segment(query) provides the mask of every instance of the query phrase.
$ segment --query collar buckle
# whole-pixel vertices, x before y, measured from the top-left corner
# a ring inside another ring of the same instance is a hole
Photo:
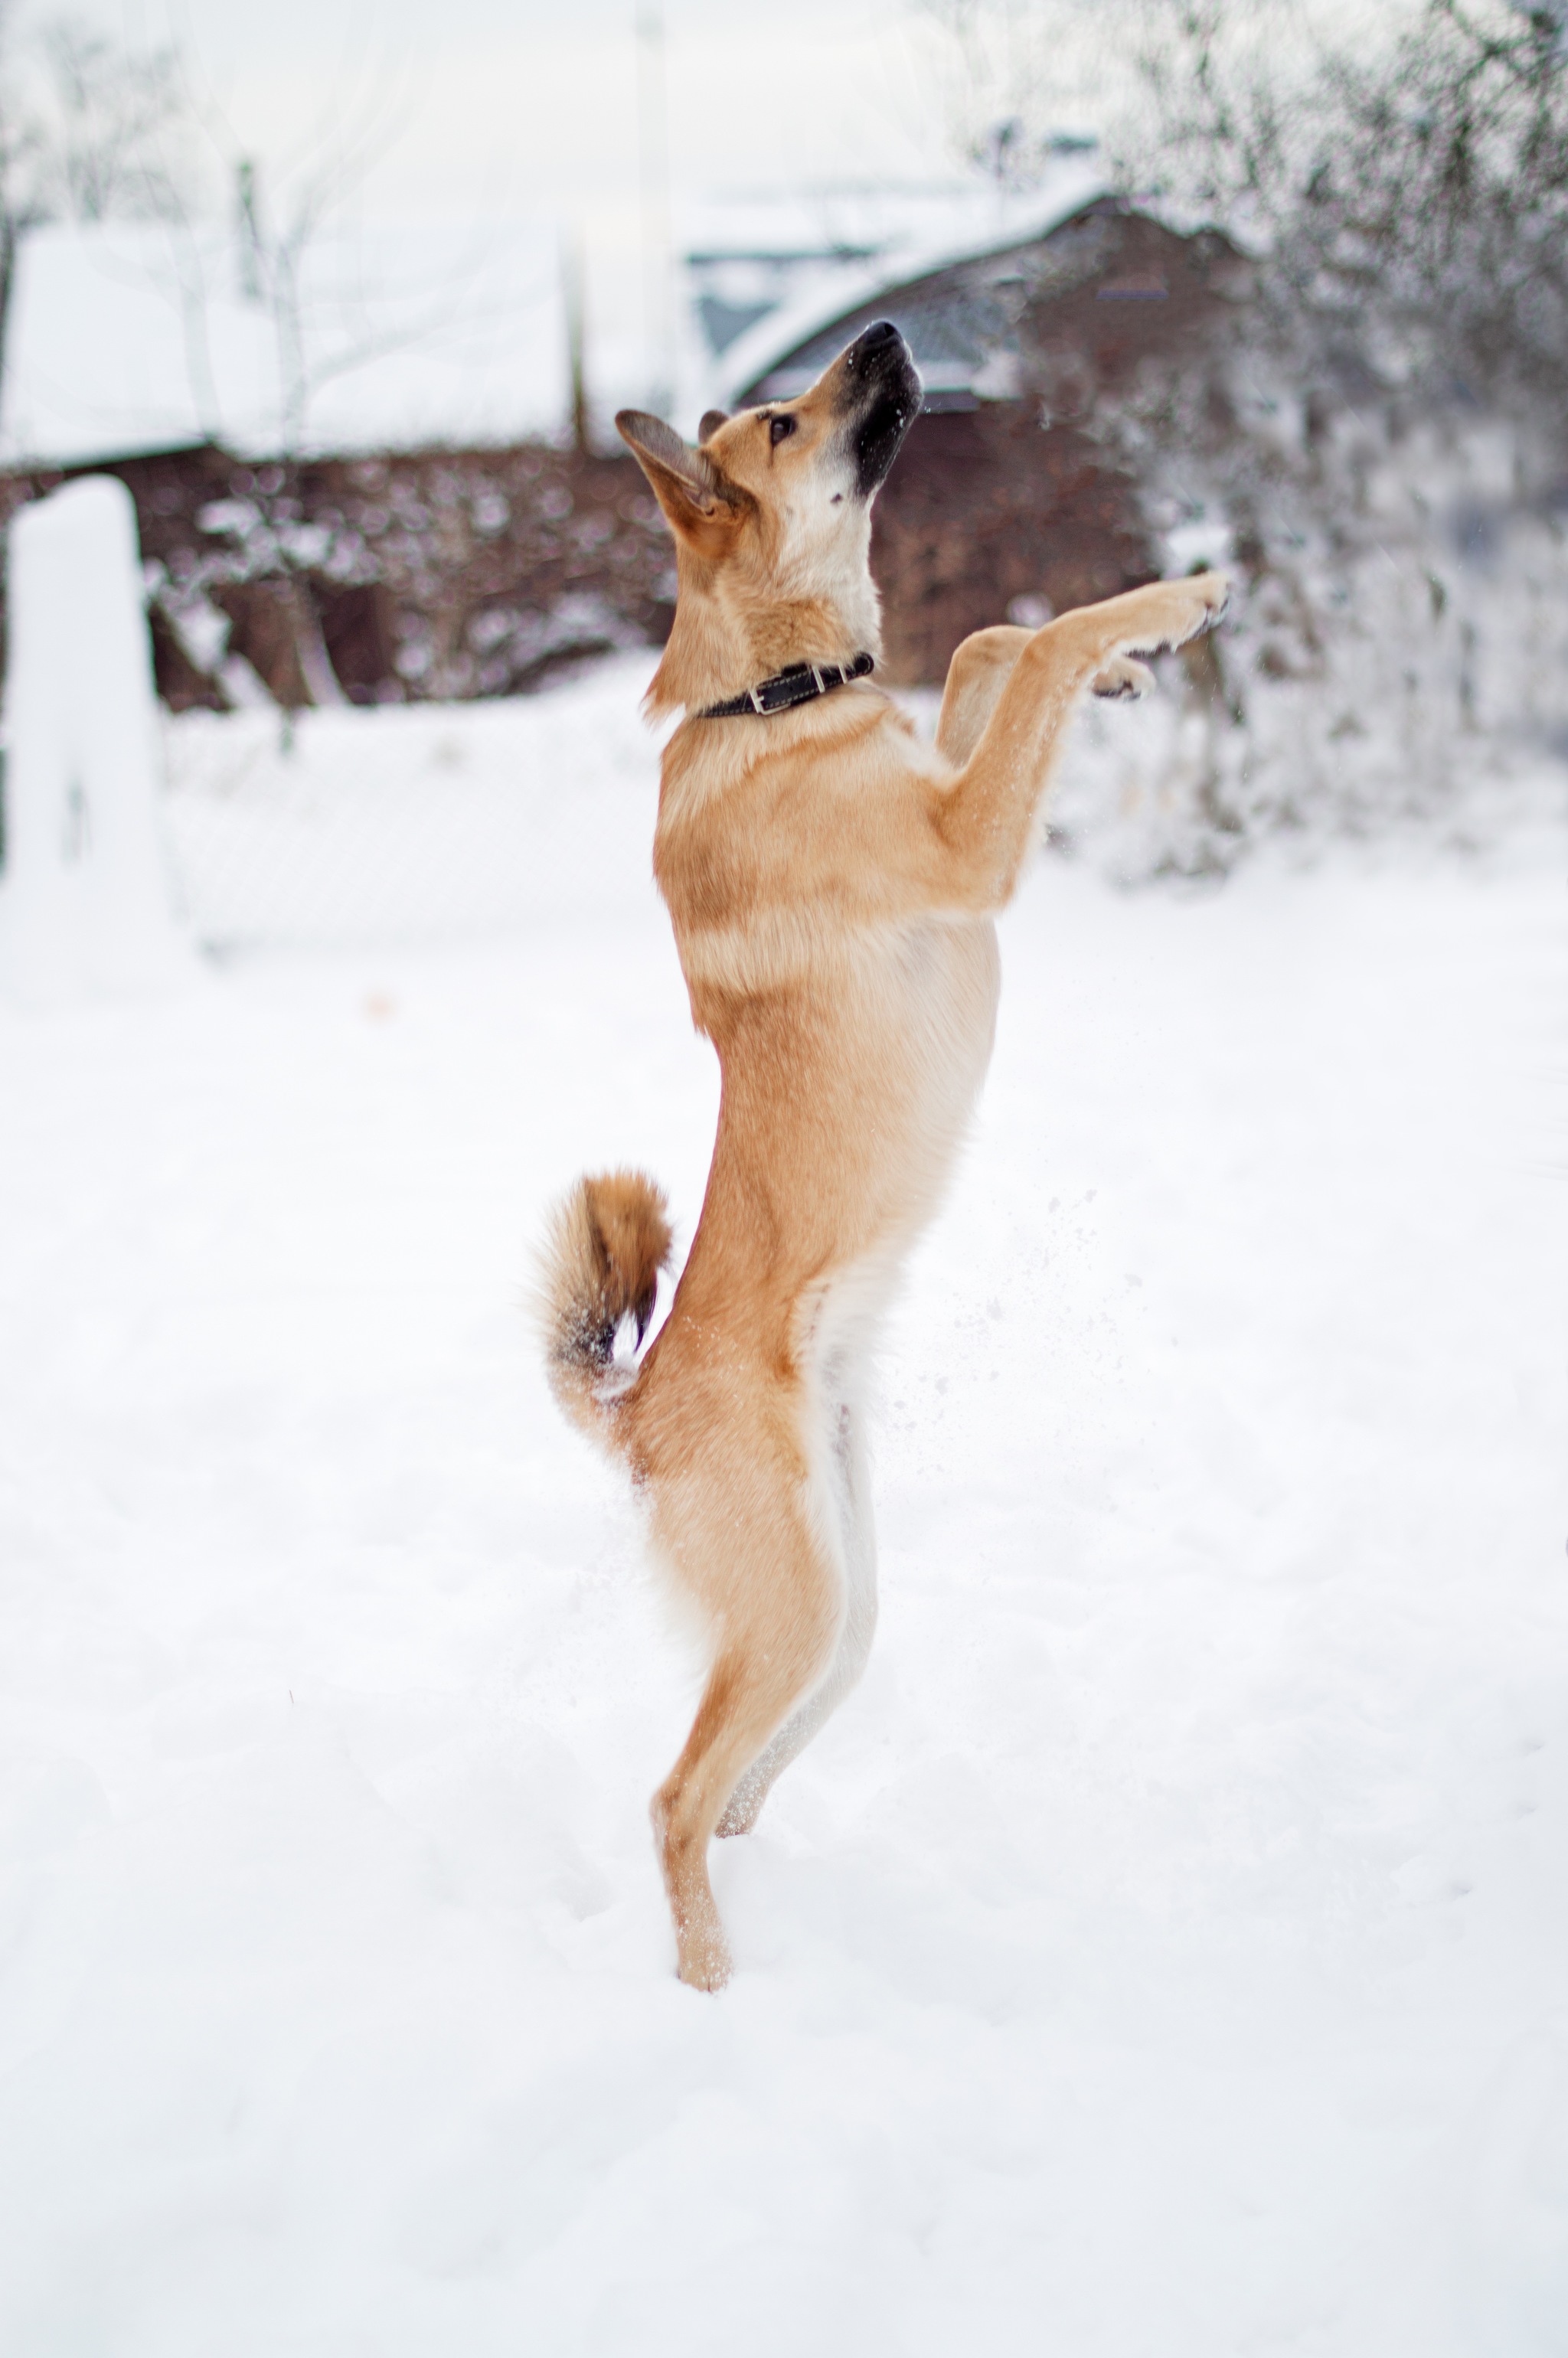
[[[777,711],[792,709],[868,676],[874,668],[873,657],[867,652],[860,652],[849,665],[819,665],[814,662],[791,665],[731,698],[698,711],[692,718],[713,719],[749,714],[764,717]]]

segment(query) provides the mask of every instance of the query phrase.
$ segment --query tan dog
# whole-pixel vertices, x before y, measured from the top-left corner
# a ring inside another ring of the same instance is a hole
[[[1015,890],[1065,725],[1082,692],[1137,693],[1152,682],[1135,655],[1181,644],[1219,617],[1227,586],[1215,572],[1140,589],[1030,631],[1002,627],[976,633],[954,654],[933,749],[885,694],[858,681],[878,644],[879,607],[868,564],[871,503],[920,404],[920,381],[896,329],[868,329],[798,400],[706,420],[696,449],[651,416],[624,412],[618,420],[676,535],[679,587],[674,630],[647,699],[654,714],[686,708],[665,755],[654,859],[698,1029],[714,1042],[723,1076],[718,1133],[701,1218],[665,1324],[638,1367],[615,1353],[623,1319],[642,1342],[671,1240],[662,1193],[629,1171],[580,1182],[556,1215],[543,1279],[551,1380],[566,1412],[627,1464],[646,1503],[655,1553],[712,1630],[712,1669],[685,1748],[652,1807],[685,1981],[719,1988],[731,1966],[706,1869],[709,1836],[749,1831],[773,1780],[860,1677],[877,1610],[862,1398],[867,1357],[903,1260],[937,1205],[991,1055],[1000,976],[993,917]]]

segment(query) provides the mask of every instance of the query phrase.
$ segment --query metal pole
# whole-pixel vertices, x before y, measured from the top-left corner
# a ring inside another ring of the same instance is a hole
[[[573,448],[580,456],[588,453],[589,439],[585,358],[585,322],[586,280],[584,238],[580,222],[569,229],[563,242],[561,262],[569,379],[569,414]]]
[[[665,62],[665,34],[661,9],[651,0],[638,10],[636,20],[641,215],[649,407],[665,416],[674,398],[674,328],[667,111]]]

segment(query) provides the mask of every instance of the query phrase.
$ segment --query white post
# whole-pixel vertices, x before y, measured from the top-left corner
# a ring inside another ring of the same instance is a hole
[[[189,968],[171,913],[157,812],[161,755],[133,502],[118,480],[90,476],[17,513],[9,531],[4,870],[0,876],[0,983],[10,996],[33,1003],[60,1003],[167,986]]]

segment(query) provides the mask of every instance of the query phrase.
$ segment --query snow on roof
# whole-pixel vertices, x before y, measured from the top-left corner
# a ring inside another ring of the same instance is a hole
[[[299,310],[305,398],[297,432],[291,432],[285,341],[266,303],[243,291],[237,243],[222,229],[117,223],[37,230],[21,245],[0,415],[0,464],[74,464],[218,438],[235,449],[382,449],[433,442],[503,442],[558,429],[567,409],[568,385],[558,229],[550,218],[466,225],[380,226],[319,236],[302,256]]]
[[[839,247],[804,260],[779,301],[745,328],[710,361],[703,405],[731,406],[807,339],[890,291],[943,268],[1044,237],[1107,192],[1104,177],[1090,157],[1062,157],[1043,188],[1015,196],[989,187],[925,193],[919,201],[886,202],[880,221],[870,206],[853,233],[854,212],[844,207]]]
[[[41,228],[21,243],[0,405],[0,467],[77,465],[215,439],[240,452],[373,450],[503,443],[565,431],[569,402],[560,220],[546,213],[507,221],[324,230],[303,251],[299,304],[305,401],[290,407],[286,337],[267,302],[245,291],[239,241],[225,225],[111,224]],[[704,407],[728,405],[809,336],[881,294],[945,265],[1043,236],[1104,192],[1091,157],[1065,156],[1041,189],[1017,197],[986,185],[832,190],[706,200],[683,207],[678,221],[676,416],[690,430]],[[650,363],[637,222],[603,219],[588,251],[588,384],[596,413],[649,398]]]

